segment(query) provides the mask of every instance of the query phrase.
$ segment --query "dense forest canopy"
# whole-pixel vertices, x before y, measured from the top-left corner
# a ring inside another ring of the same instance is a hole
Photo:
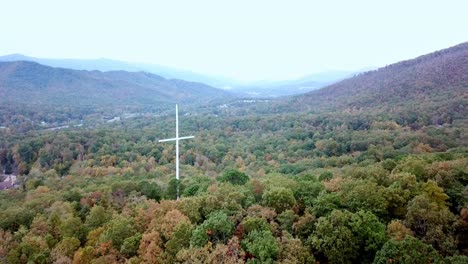
[[[174,117],[169,105],[151,111],[159,115],[140,114],[108,123],[101,116],[122,113],[111,106],[80,112],[83,125],[50,130],[33,123],[49,116],[51,121],[61,114],[67,118],[67,107],[32,105],[30,109],[0,109],[10,114],[1,117],[7,125],[0,129],[0,166],[4,173],[18,175],[18,188],[0,191],[0,262],[9,263],[316,263],[468,263],[468,144],[466,139],[468,75],[468,48],[466,44],[360,75],[301,97],[282,98],[278,100],[251,100],[231,99],[200,105],[181,106],[180,128],[183,133],[195,135],[195,139],[181,142],[181,182],[174,180],[175,145],[157,143],[158,139],[174,136]],[[177,186],[181,187],[181,200],[175,200]]]

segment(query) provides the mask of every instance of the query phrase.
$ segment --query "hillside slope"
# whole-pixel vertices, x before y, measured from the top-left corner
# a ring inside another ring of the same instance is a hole
[[[468,43],[463,43],[456,46],[410,60],[400,62],[372,71],[367,72],[315,91],[299,96],[286,99],[278,105],[278,111],[297,111],[297,110],[317,112],[342,111],[347,112],[386,112],[393,113],[410,110],[419,115],[428,114],[430,118],[435,118],[434,123],[446,122],[466,115],[466,111],[468,95]],[[446,120],[437,121],[441,118]]]

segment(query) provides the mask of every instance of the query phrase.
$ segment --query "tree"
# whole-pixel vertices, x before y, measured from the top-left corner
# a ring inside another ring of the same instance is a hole
[[[343,190],[341,192],[341,196],[343,200],[343,204],[353,211],[365,210],[373,212],[374,214],[383,215],[387,214],[387,202],[385,198],[385,188],[376,184],[375,182],[358,180],[347,183],[343,186]]]
[[[272,263],[277,258],[280,248],[278,242],[269,230],[262,230],[260,231],[254,230],[247,235],[247,237],[241,242],[244,246],[246,251],[250,253],[257,259],[262,263]]]
[[[80,218],[78,217],[73,217],[66,219],[61,223],[60,228],[60,232],[63,238],[64,237],[74,237],[80,240],[81,241],[85,239],[86,235],[86,230],[82,223]]]
[[[326,191],[322,191],[313,202],[312,213],[313,211],[314,215],[318,217],[325,216],[331,213],[332,211],[341,207],[341,202],[340,198],[337,193],[332,192],[330,193]]]
[[[152,232],[144,234],[143,235],[139,245],[138,254],[141,258],[144,263],[159,263],[163,252],[163,242],[158,232],[152,230]]]
[[[192,235],[193,227],[190,223],[186,222],[181,222],[181,223],[177,225],[174,231],[174,232],[168,241],[166,242],[165,247],[166,253],[170,256],[169,261],[169,262],[173,262],[174,259],[179,251],[190,246],[190,239]]]
[[[275,209],[278,214],[288,209],[293,208],[296,204],[296,200],[291,189],[280,187],[272,187],[263,194],[262,199],[264,205]]]
[[[399,220],[392,220],[387,226],[387,227],[386,231],[388,236],[392,239],[398,241],[402,241],[405,237],[409,235],[413,235],[413,232],[408,228]]]
[[[440,263],[441,259],[439,255],[435,249],[431,246],[425,244],[419,240],[411,236],[406,236],[402,241],[390,240],[386,242],[383,246],[376,254],[373,264],[382,264],[393,263],[397,264],[410,263],[419,264],[436,263]]]
[[[295,235],[299,238],[304,241],[306,241],[308,237],[312,234],[315,229],[315,225],[317,221],[316,217],[306,211],[306,212],[303,216],[299,217],[298,221],[294,223],[292,227]]]
[[[46,263],[50,255],[50,250],[44,237],[30,235],[26,235],[22,240],[20,244],[16,250],[10,251],[7,258],[10,263],[22,263],[26,261],[29,261],[33,263]]]
[[[222,182],[229,182],[234,185],[244,185],[249,179],[249,178],[245,173],[232,169],[227,171],[226,171],[223,176],[222,176],[218,179]]]
[[[201,247],[205,245],[209,241],[215,244],[219,242],[224,243],[233,232],[234,226],[232,222],[224,212],[218,211],[210,214],[208,217],[200,226],[196,227],[192,234],[192,237],[190,241],[190,245]]]
[[[177,199],[177,191],[179,187],[179,194],[183,193],[185,187],[180,180],[173,178],[169,181],[167,188],[166,187],[165,197],[166,199],[170,199],[174,200]]]
[[[294,195],[299,205],[303,208],[312,206],[315,199],[320,193],[320,192],[324,190],[324,187],[322,183],[317,181],[301,180],[298,187],[294,192]]]
[[[294,222],[298,219],[298,216],[291,210],[287,210],[278,215],[277,219],[280,224],[281,229],[288,232],[291,234],[293,233],[293,226]]]
[[[264,218],[254,217],[248,216],[243,219],[241,223],[243,231],[247,234],[252,231],[257,230],[257,231],[262,230],[272,230],[272,228]]]
[[[293,238],[289,233],[283,231],[282,235],[278,241],[280,246],[280,250],[277,258],[279,263],[315,263],[314,257],[309,251],[307,247],[305,247],[300,239]]]
[[[158,184],[153,182],[152,183],[145,181],[143,181],[139,183],[140,192],[147,197],[147,198],[157,200],[155,201],[160,201],[163,193],[161,188]]]
[[[433,199],[424,193],[415,197],[409,202],[407,212],[405,219],[405,225],[409,227],[414,232],[416,237],[420,238],[425,242],[431,244],[443,254],[453,254],[455,249],[455,239],[453,235],[454,229],[453,223],[455,222],[455,216],[450,212],[446,206],[441,206],[437,199]],[[438,195],[434,197],[440,197]]]
[[[135,230],[132,223],[133,222],[131,218],[127,218],[119,215],[115,215],[113,219],[106,225],[104,231],[100,237],[100,242],[111,242],[113,247],[118,250],[120,250],[125,239],[135,235]]]
[[[78,249],[74,254],[73,259],[73,264],[86,264],[91,263],[91,262],[95,257],[94,251],[95,253],[95,251],[93,247],[87,246],[86,247]]]
[[[468,256],[460,255],[453,255],[455,256],[451,256],[444,258],[444,262],[447,264],[463,264],[468,263]]]
[[[11,233],[2,229],[0,229],[0,259],[5,258],[10,250],[11,250],[17,246],[17,243]]]
[[[356,213],[352,213],[348,211],[334,210],[329,216],[319,218],[314,233],[309,237],[309,241],[314,249],[324,254],[331,263],[352,263],[358,259],[362,262],[368,262],[372,260],[375,253],[385,242],[385,226],[379,222],[378,218],[370,212],[360,211]]]
[[[106,209],[101,206],[97,205],[96,205],[91,208],[89,215],[86,218],[85,224],[88,228],[93,229],[95,229],[101,226],[110,220],[111,216],[106,210]]]
[[[234,236],[226,245],[222,244],[218,244],[214,246],[210,244],[207,244],[203,247],[192,247],[181,250],[177,255],[177,263],[204,263],[215,264],[219,263],[232,264],[244,264],[244,253],[239,245],[238,239]]]
[[[140,240],[142,239],[142,235],[140,233],[136,233],[136,234],[130,237],[128,237],[124,240],[122,245],[120,249],[120,253],[127,257],[131,257],[136,255],[140,244]]]
[[[71,237],[66,237],[55,246],[51,253],[52,260],[56,261],[65,257],[71,261],[75,252],[80,246],[80,242],[77,238]]]
[[[183,215],[179,210],[175,209],[169,211],[161,218],[157,220],[159,221],[153,221],[155,222],[154,227],[160,234],[163,239],[168,240],[172,237],[176,229],[180,224],[185,223],[190,224],[190,221],[187,216]]]

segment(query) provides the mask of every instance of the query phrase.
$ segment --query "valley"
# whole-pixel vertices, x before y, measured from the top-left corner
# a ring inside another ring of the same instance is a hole
[[[13,263],[128,263],[389,263],[466,263],[468,251],[468,142],[466,137],[468,90],[468,42],[453,47],[356,75],[305,94],[272,98],[247,97],[200,83],[166,78],[144,72],[71,70],[22,61],[0,62],[0,170],[16,176],[17,187],[0,191],[0,262]],[[174,137],[174,103],[179,103],[180,131],[195,138],[180,143],[181,181],[175,180],[175,145],[157,143],[161,139]],[[175,199],[179,187],[181,199]]]

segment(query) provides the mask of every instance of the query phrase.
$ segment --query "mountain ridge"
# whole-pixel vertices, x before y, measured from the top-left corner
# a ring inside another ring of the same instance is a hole
[[[416,58],[399,62],[371,71],[365,72],[315,91],[310,92],[303,95],[293,97],[292,102],[304,105],[304,110],[315,111],[322,109],[335,110],[345,110],[384,106],[390,107],[392,104],[399,105],[405,102],[418,99],[421,104],[432,100],[438,96],[449,95],[451,100],[467,96],[468,80],[468,41],[452,47],[417,57]]]
[[[65,68],[77,70],[88,70],[90,71],[97,70],[105,72],[110,71],[121,71],[136,72],[143,71],[152,73],[168,79],[182,79],[197,82],[205,83],[211,86],[221,87],[221,86],[233,81],[223,77],[210,76],[194,72],[187,70],[183,70],[161,65],[144,63],[132,62],[103,58],[93,59],[59,59],[41,58],[23,55],[23,54],[16,53],[14,54],[8,54],[0,57],[0,61],[29,61],[36,62],[43,65],[53,67]]]
[[[246,95],[264,97],[276,97],[286,95],[300,94],[310,90],[317,89],[340,80],[351,75],[362,71],[343,71],[333,70],[305,75],[299,78],[284,80],[272,80],[242,81],[236,80],[226,77],[199,73],[188,70],[183,70],[171,67],[155,64],[132,62],[103,58],[95,59],[60,59],[40,58],[23,55],[23,54],[16,53],[0,56],[0,61],[16,61],[20,60],[27,61],[33,61],[47,66],[65,68],[79,70],[85,70],[116,71],[120,70],[134,72],[143,71],[152,73],[168,79],[181,79],[194,82],[200,82],[215,87]]]
[[[85,103],[83,99],[88,99],[93,103],[105,102],[112,103],[143,104],[147,103],[170,102],[206,101],[231,95],[227,92],[204,84],[174,79],[167,79],[151,73],[143,72],[109,71],[109,72],[66,69],[64,68],[46,66],[35,62],[25,61],[16,61],[14,62],[0,62],[0,91],[3,95],[3,102],[7,99],[14,103],[18,97],[24,100],[38,100],[52,104],[57,103],[47,97],[56,97],[60,92],[63,98],[72,99]]]

